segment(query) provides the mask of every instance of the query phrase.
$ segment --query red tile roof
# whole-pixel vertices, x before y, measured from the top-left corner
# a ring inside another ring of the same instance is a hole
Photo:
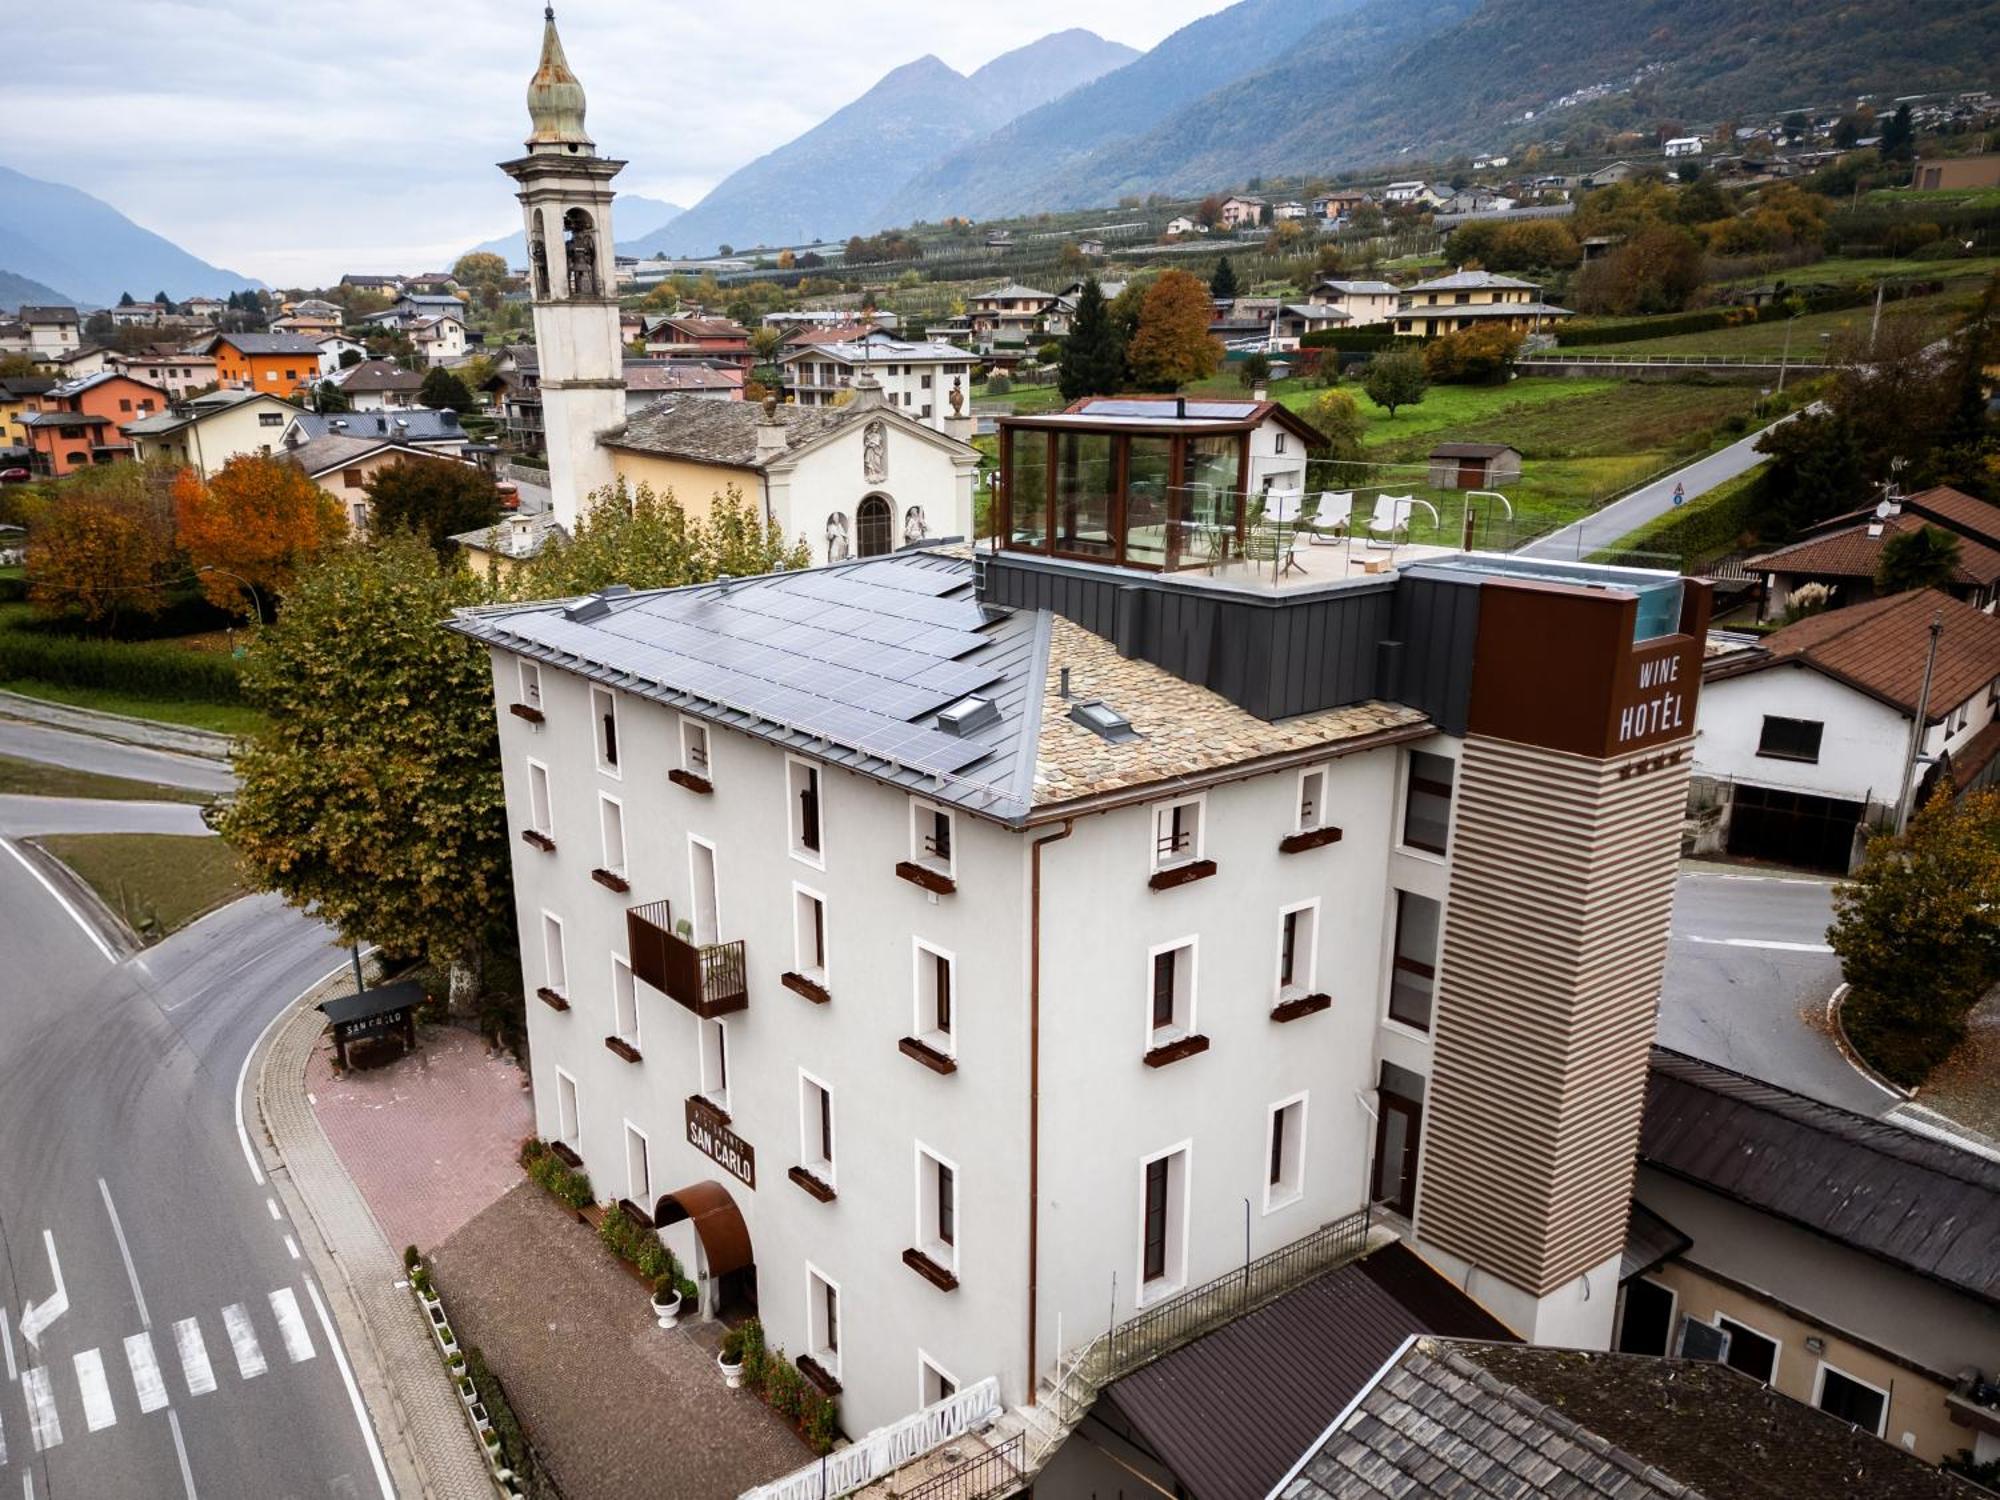
[[[1881,522],[1881,534],[1871,535],[1872,520],[1788,546],[1747,560],[1744,565],[1748,571],[1806,576],[1874,578],[1887,537],[1920,530],[1929,523],[1960,536],[1959,563],[1954,578],[1961,584],[1989,586],[2000,580],[2000,551],[1959,532],[1951,523],[1929,521],[1925,517],[1906,510]],[[1961,497],[1985,510],[1994,509],[1968,497]]]
[[[1906,497],[1902,502],[1905,510],[1914,510],[1966,536],[1994,546],[2000,546],[2000,508],[1947,486],[1939,486]]]

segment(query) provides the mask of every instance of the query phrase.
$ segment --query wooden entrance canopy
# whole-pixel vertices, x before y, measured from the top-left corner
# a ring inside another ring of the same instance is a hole
[[[691,1220],[702,1247],[710,1276],[720,1277],[753,1265],[750,1238],[746,1223],[726,1188],[714,1181],[704,1181],[659,1197],[654,1214],[655,1225],[663,1229],[682,1220]]]

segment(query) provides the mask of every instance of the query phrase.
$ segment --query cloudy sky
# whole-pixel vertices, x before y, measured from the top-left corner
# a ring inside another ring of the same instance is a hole
[[[205,259],[279,285],[326,283],[348,270],[411,271],[443,265],[469,245],[519,227],[509,185],[492,164],[516,153],[527,129],[523,93],[539,49],[542,0],[335,0],[59,0],[10,25],[5,165],[90,192]],[[1079,25],[1143,50],[1226,0],[964,0],[769,0],[763,5],[714,4],[712,0],[559,0],[558,17],[568,58],[588,90],[590,130],[602,151],[630,160],[619,189],[690,205],[731,170],[810,127],[898,65],[930,52],[963,72],[1051,31]]]

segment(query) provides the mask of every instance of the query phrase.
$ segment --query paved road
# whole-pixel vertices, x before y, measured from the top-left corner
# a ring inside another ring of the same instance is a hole
[[[1751,469],[1765,458],[1755,447],[1767,427],[1657,480],[1570,525],[1527,543],[1516,550],[1524,556],[1573,560],[1613,546],[1641,526],[1671,510],[1675,484],[1684,484],[1686,496],[1691,500]],[[1797,413],[1790,413],[1770,426],[1790,420]]]
[[[40,1500],[389,1500],[320,1293],[295,1249],[296,1232],[251,1170],[238,1135],[238,1073],[269,1018],[341,959],[322,928],[268,896],[238,901],[124,964],[114,965],[10,850],[0,850],[0,1135],[6,1154],[0,1190],[0,1497]]]
[[[1689,868],[1679,882],[1658,1031],[1660,1044],[1851,1110],[1877,1117],[1897,1102],[1852,1069],[1824,1030],[1824,1006],[1840,980],[1838,961],[1824,945],[1831,914],[1831,882],[1803,877],[1780,877],[1717,869]]]
[[[0,794],[0,835],[16,836],[37,834],[137,832],[202,836],[210,832],[202,821],[200,808],[190,804],[162,802],[129,802]]]
[[[0,716],[0,755],[49,763],[92,773],[122,777],[154,784],[221,792],[233,789],[234,779],[227,766],[215,761],[122,743]]]

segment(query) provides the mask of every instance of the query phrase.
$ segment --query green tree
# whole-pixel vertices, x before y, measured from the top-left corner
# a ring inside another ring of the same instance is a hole
[[[1946,587],[1956,579],[1960,558],[1960,538],[1947,530],[1926,524],[1916,531],[1891,535],[1884,541],[1878,563],[1875,582],[1878,595],[1896,594],[1919,589]]]
[[[511,278],[505,258],[495,253],[475,251],[462,255],[454,264],[451,272],[452,278],[464,286],[472,288],[497,287]]]
[[[1123,345],[1096,276],[1088,276],[1079,295],[1069,335],[1063,346],[1058,369],[1058,386],[1065,403],[1087,396],[1116,394],[1123,384],[1125,360]]]
[[[1329,388],[1316,396],[1304,414],[1307,421],[1321,436],[1323,441],[1312,448],[1314,458],[1352,464],[1363,461],[1362,433],[1365,423],[1357,402],[1349,392]]]
[[[378,536],[401,530],[412,530],[442,555],[456,550],[450,536],[492,525],[501,515],[500,497],[493,477],[477,466],[449,459],[405,457],[379,471],[363,486],[370,502],[370,527]]]
[[[1271,365],[1269,358],[1261,352],[1253,352],[1239,365],[1238,376],[1239,382],[1245,389],[1253,389],[1267,383],[1270,379]]]
[[[593,493],[569,540],[550,546],[508,578],[509,592],[520,599],[554,598],[594,592],[617,582],[639,589],[667,588],[708,581],[723,573],[739,577],[810,566],[810,552],[804,538],[789,544],[775,523],[767,523],[733,486],[714,499],[708,520],[689,516],[670,491],[656,492],[645,482],[631,490],[622,478],[613,486]]]
[[[462,1005],[476,990],[487,955],[510,951],[513,903],[489,659],[485,650],[441,627],[454,610],[489,602],[487,585],[411,536],[394,536],[371,548],[340,548],[302,575],[278,624],[259,632],[242,670],[246,695],[265,712],[265,726],[240,744],[235,760],[238,794],[208,813],[210,824],[238,850],[256,883],[333,925],[345,941],[371,941],[451,967],[453,1004]]]
[[[1419,404],[1423,399],[1429,384],[1423,356],[1415,350],[1390,350],[1373,356],[1363,368],[1361,376],[1362,389],[1374,403],[1385,408],[1392,420],[1398,407]]]
[[[1228,255],[1220,257],[1209,283],[1210,294],[1217,300],[1233,300],[1239,295],[1237,279]]]
[[[313,390],[313,405],[315,410],[322,414],[345,412],[351,410],[351,401],[343,389],[330,381],[322,381]]]
[[[1889,120],[1883,123],[1880,134],[1879,154],[1884,161],[1907,160],[1914,156],[1915,133],[1910,105],[1906,102],[1899,105]]]
[[[1208,290],[1192,273],[1170,269],[1145,290],[1138,327],[1126,348],[1132,373],[1138,385],[1147,390],[1170,391],[1212,375],[1220,364],[1223,352],[1221,343],[1208,332],[1214,308]]]
[[[121,308],[135,306],[135,298],[127,291],[121,291],[117,305]]]
[[[1774,538],[1789,536],[1821,520],[1853,510],[1865,502],[1870,491],[1850,424],[1835,412],[1807,411],[1768,428],[1755,446],[1772,460],[1759,484],[1763,497],[1757,525],[1761,535]]]
[[[419,400],[426,406],[435,409],[449,409],[462,414],[477,409],[477,403],[471,392],[457,373],[440,365],[432,367],[425,375],[419,390]]]

